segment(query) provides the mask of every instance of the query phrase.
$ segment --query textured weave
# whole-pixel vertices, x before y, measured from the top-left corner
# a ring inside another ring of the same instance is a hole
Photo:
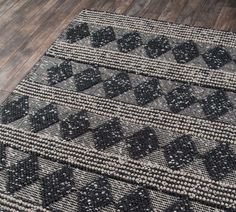
[[[163,211],[167,212],[236,211],[236,89],[236,34],[232,33],[169,23],[94,11],[83,10],[59,37],[0,107],[0,211],[24,211],[137,212]]]

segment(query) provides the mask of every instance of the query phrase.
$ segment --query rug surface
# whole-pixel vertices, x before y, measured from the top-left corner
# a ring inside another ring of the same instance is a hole
[[[141,212],[158,211],[175,212],[185,211],[189,212],[212,211],[236,211],[236,73],[236,34],[232,33],[169,23],[94,11],[83,10],[53,44],[2,105],[0,111],[0,211],[69,211],[93,212],[100,211]]]

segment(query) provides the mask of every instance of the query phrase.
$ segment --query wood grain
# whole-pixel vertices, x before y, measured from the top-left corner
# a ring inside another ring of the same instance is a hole
[[[137,15],[141,17],[147,17],[145,18],[155,19],[157,20],[166,6],[168,4],[169,0],[161,0],[155,1],[157,0],[152,0],[148,1],[144,1],[146,2],[135,15]]]
[[[177,18],[176,22],[179,23],[191,25],[194,25],[195,17],[196,19],[198,11],[201,6],[202,2],[202,0],[195,0],[193,1],[187,1],[183,9]]]
[[[52,4],[52,1],[48,1],[45,5],[44,0],[40,0],[38,1],[32,1],[36,4],[32,4],[32,6],[37,6],[37,10],[32,10],[26,14],[23,17],[19,15],[14,15],[17,17],[16,20],[12,18],[14,20],[8,24],[5,28],[4,26],[0,32],[0,36],[2,40],[4,40],[0,48],[0,68],[2,68],[6,62],[7,60],[11,59],[12,54],[16,53],[19,48],[24,42],[29,40],[35,29],[39,21],[42,23],[44,22],[44,19],[42,20],[44,13],[41,12],[41,10],[46,11],[44,10],[48,10],[48,8],[52,10],[52,8],[46,6],[55,6],[55,4]]]
[[[217,18],[216,23],[215,22],[214,28],[229,31],[236,31],[236,1],[234,0],[227,0],[221,10]]]
[[[0,92],[0,101],[11,92],[21,79],[25,76],[44,53],[51,44],[75,16],[84,8],[137,16],[148,18],[199,26],[216,28],[216,29],[236,31],[236,0],[142,0],[52,0],[0,0]]]
[[[4,13],[6,13],[9,9],[15,5],[18,0],[13,1],[15,0],[7,0],[9,1],[4,0],[0,0],[0,16],[4,15]]]
[[[180,15],[185,6],[187,2],[187,0],[170,0],[163,11],[162,12],[160,16],[159,15],[159,20],[162,20],[172,22],[176,22],[177,19],[179,15],[179,13]],[[174,12],[173,9],[173,8],[175,8]]]
[[[198,9],[198,11],[195,15],[194,25],[197,26],[209,27],[209,28],[214,26],[218,16],[223,6],[225,1],[221,0],[215,1],[217,0],[204,0],[206,1],[202,1],[202,3]]]

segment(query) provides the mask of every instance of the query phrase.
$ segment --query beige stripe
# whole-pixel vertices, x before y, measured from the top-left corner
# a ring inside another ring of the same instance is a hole
[[[52,56],[61,57],[67,59],[72,59],[78,61],[78,62],[93,63],[113,68],[120,69],[140,74],[168,79],[194,83],[205,86],[209,86],[213,87],[222,88],[234,91],[236,90],[236,74],[228,72],[221,70],[213,70],[206,68],[202,68],[190,65],[180,64],[166,61],[147,58],[140,56],[127,54],[114,51],[83,46],[78,44],[71,44],[61,41],[57,41],[48,49],[47,54]]]
[[[232,32],[227,32],[210,29],[198,27],[193,27],[185,25],[178,24],[160,21],[145,19],[145,18],[126,16],[122,15],[103,12],[84,10],[79,15],[76,20],[78,21],[85,22],[97,25],[107,26],[111,26],[115,27],[129,30],[133,30],[146,33],[160,35],[164,35],[168,37],[187,40],[193,40],[197,42],[210,43],[208,44],[222,45],[235,48],[236,46],[236,34]]]
[[[27,212],[38,211],[46,212],[49,211],[39,206],[34,205],[30,203],[24,201],[20,199],[18,199],[12,196],[4,194],[0,192],[0,208],[4,209],[8,211],[23,211]]]
[[[139,124],[147,125],[171,131],[192,135],[199,138],[223,142],[229,142],[236,145],[236,126],[218,122],[213,122],[206,120],[183,115],[179,114],[175,114],[168,112],[155,109],[142,107],[114,100],[103,98],[81,93],[70,91],[48,86],[24,80],[18,85],[15,91],[17,93],[40,99],[44,101],[54,102],[58,104],[74,108],[83,109],[101,115],[111,117],[118,117],[122,120]]]
[[[236,186],[226,183],[218,182],[199,176],[194,175],[180,171],[176,171],[157,165],[120,157],[111,154],[98,151],[94,149],[84,147],[71,143],[67,143],[65,146],[65,141],[33,133],[32,133],[9,126],[0,124],[0,141],[7,145],[17,148],[21,148],[21,150],[28,152],[28,151],[38,153],[43,156],[44,156],[84,168],[88,170],[98,172],[113,177],[139,184],[143,184],[152,188],[181,195],[188,195],[191,199],[230,208],[236,208]]]

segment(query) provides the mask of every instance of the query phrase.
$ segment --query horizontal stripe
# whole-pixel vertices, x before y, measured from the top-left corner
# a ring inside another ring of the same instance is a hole
[[[236,126],[218,122],[214,122],[206,120],[178,114],[176,114],[156,109],[142,107],[109,99],[76,92],[48,86],[25,80],[16,88],[15,92],[20,94],[25,95],[45,101],[52,102],[72,108],[84,109],[93,113],[110,117],[118,117],[122,120],[139,124],[148,125],[150,126],[185,134],[189,134],[196,137],[211,140],[236,144]]]
[[[92,171],[118,178],[122,180],[144,185],[153,189],[161,190],[164,192],[172,193],[180,195],[186,195],[193,200],[199,201],[208,204],[213,204],[219,207],[230,208],[236,208],[236,187],[233,185],[221,182],[217,182],[200,176],[194,175],[180,171],[175,171],[168,168],[149,163],[148,164],[143,162],[121,157],[113,154],[101,152],[94,149],[81,146],[68,142],[54,138],[29,132],[10,126],[0,124],[0,141],[12,147],[19,148],[23,151],[37,153],[48,158],[66,163]]]
[[[115,27],[129,30],[133,30],[146,33],[160,35],[164,35],[168,37],[187,40],[193,40],[199,42],[207,43],[211,44],[228,46],[235,48],[236,46],[236,34],[232,32],[221,31],[217,30],[204,28],[200,27],[196,27],[185,25],[160,21],[147,19],[138,17],[134,17],[117,14],[110,14],[112,13],[94,11],[84,10],[79,15],[76,19],[78,21],[85,22],[97,25],[107,26],[111,26]]]
[[[46,212],[49,211],[39,206],[34,205],[30,203],[26,202],[21,199],[18,199],[12,196],[4,194],[0,192],[0,209],[3,209],[7,211],[16,211],[14,212],[23,211],[28,212],[37,211],[42,212]]]
[[[236,92],[236,74],[228,72],[221,70],[214,70],[190,65],[174,63],[174,62],[152,59],[136,55],[132,55],[124,53],[108,50],[89,47],[77,44],[71,44],[61,41],[57,41],[49,48],[46,54],[50,56],[59,57],[66,59],[71,59],[80,62],[88,63],[97,64],[108,67],[128,71],[134,73],[176,81],[186,82],[208,87],[220,88]]]

